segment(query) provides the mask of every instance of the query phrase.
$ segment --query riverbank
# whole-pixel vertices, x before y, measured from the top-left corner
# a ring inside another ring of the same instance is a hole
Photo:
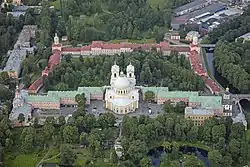
[[[211,72],[211,71],[208,61],[207,53],[205,49],[206,48],[202,48],[201,53],[202,59],[204,62],[204,64],[208,77],[214,81],[219,87],[221,90],[225,91],[225,89],[215,78]]]

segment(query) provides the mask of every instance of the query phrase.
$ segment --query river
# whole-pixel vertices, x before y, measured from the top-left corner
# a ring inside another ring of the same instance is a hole
[[[229,88],[231,93],[236,94],[240,94],[240,91],[234,87],[230,84],[229,84],[228,80],[221,75],[214,67],[213,61],[214,59],[214,53],[210,51],[207,51],[206,54],[208,65],[210,69],[211,74],[217,81],[218,82],[225,88],[227,87]],[[240,102],[242,106],[245,111],[250,111],[250,102],[247,100],[241,100]]]

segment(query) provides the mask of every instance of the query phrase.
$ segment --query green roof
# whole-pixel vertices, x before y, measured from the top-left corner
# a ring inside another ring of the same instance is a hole
[[[48,91],[48,96],[52,97],[69,98],[76,98],[74,97],[78,94],[85,93],[85,95],[87,98],[90,97],[90,94],[99,93],[103,93],[104,89],[101,87],[78,87],[78,90],[76,91]]]
[[[165,92],[161,91],[159,92],[158,93],[158,97],[167,98],[189,98],[193,96],[199,96],[199,93],[194,91],[173,91]]]
[[[53,97],[58,97],[63,98],[61,97],[68,98],[75,98],[75,97],[78,93],[78,91],[48,91],[48,96]]]
[[[30,102],[60,102],[60,98],[59,97],[51,96],[36,95],[31,95],[27,97],[27,101]]]
[[[156,95],[158,91],[159,93],[160,91],[164,92],[168,92],[169,91],[168,87],[141,87],[142,92],[144,93],[148,91],[151,91],[155,93]]]
[[[78,92],[82,92],[80,93],[84,92],[85,94],[90,93],[88,94],[100,93],[104,93],[104,91],[103,87],[78,87]]]
[[[203,108],[210,107],[216,108],[217,107],[221,107],[222,105],[222,97],[220,96],[196,96],[198,97],[193,96],[191,98],[190,96],[189,102],[197,102],[201,103],[201,107]]]

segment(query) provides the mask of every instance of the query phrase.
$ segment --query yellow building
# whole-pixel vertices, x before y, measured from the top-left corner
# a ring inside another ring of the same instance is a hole
[[[186,107],[185,110],[185,119],[189,119],[193,121],[195,123],[193,124],[199,126],[203,124],[204,124],[205,120],[206,120],[214,116],[214,110],[213,112],[212,108],[200,109],[201,108],[194,109],[191,107]]]

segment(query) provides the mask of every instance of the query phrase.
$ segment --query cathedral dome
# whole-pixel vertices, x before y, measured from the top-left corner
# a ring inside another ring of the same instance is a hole
[[[116,89],[127,89],[130,85],[130,83],[126,77],[119,77],[115,80],[114,85]]]

